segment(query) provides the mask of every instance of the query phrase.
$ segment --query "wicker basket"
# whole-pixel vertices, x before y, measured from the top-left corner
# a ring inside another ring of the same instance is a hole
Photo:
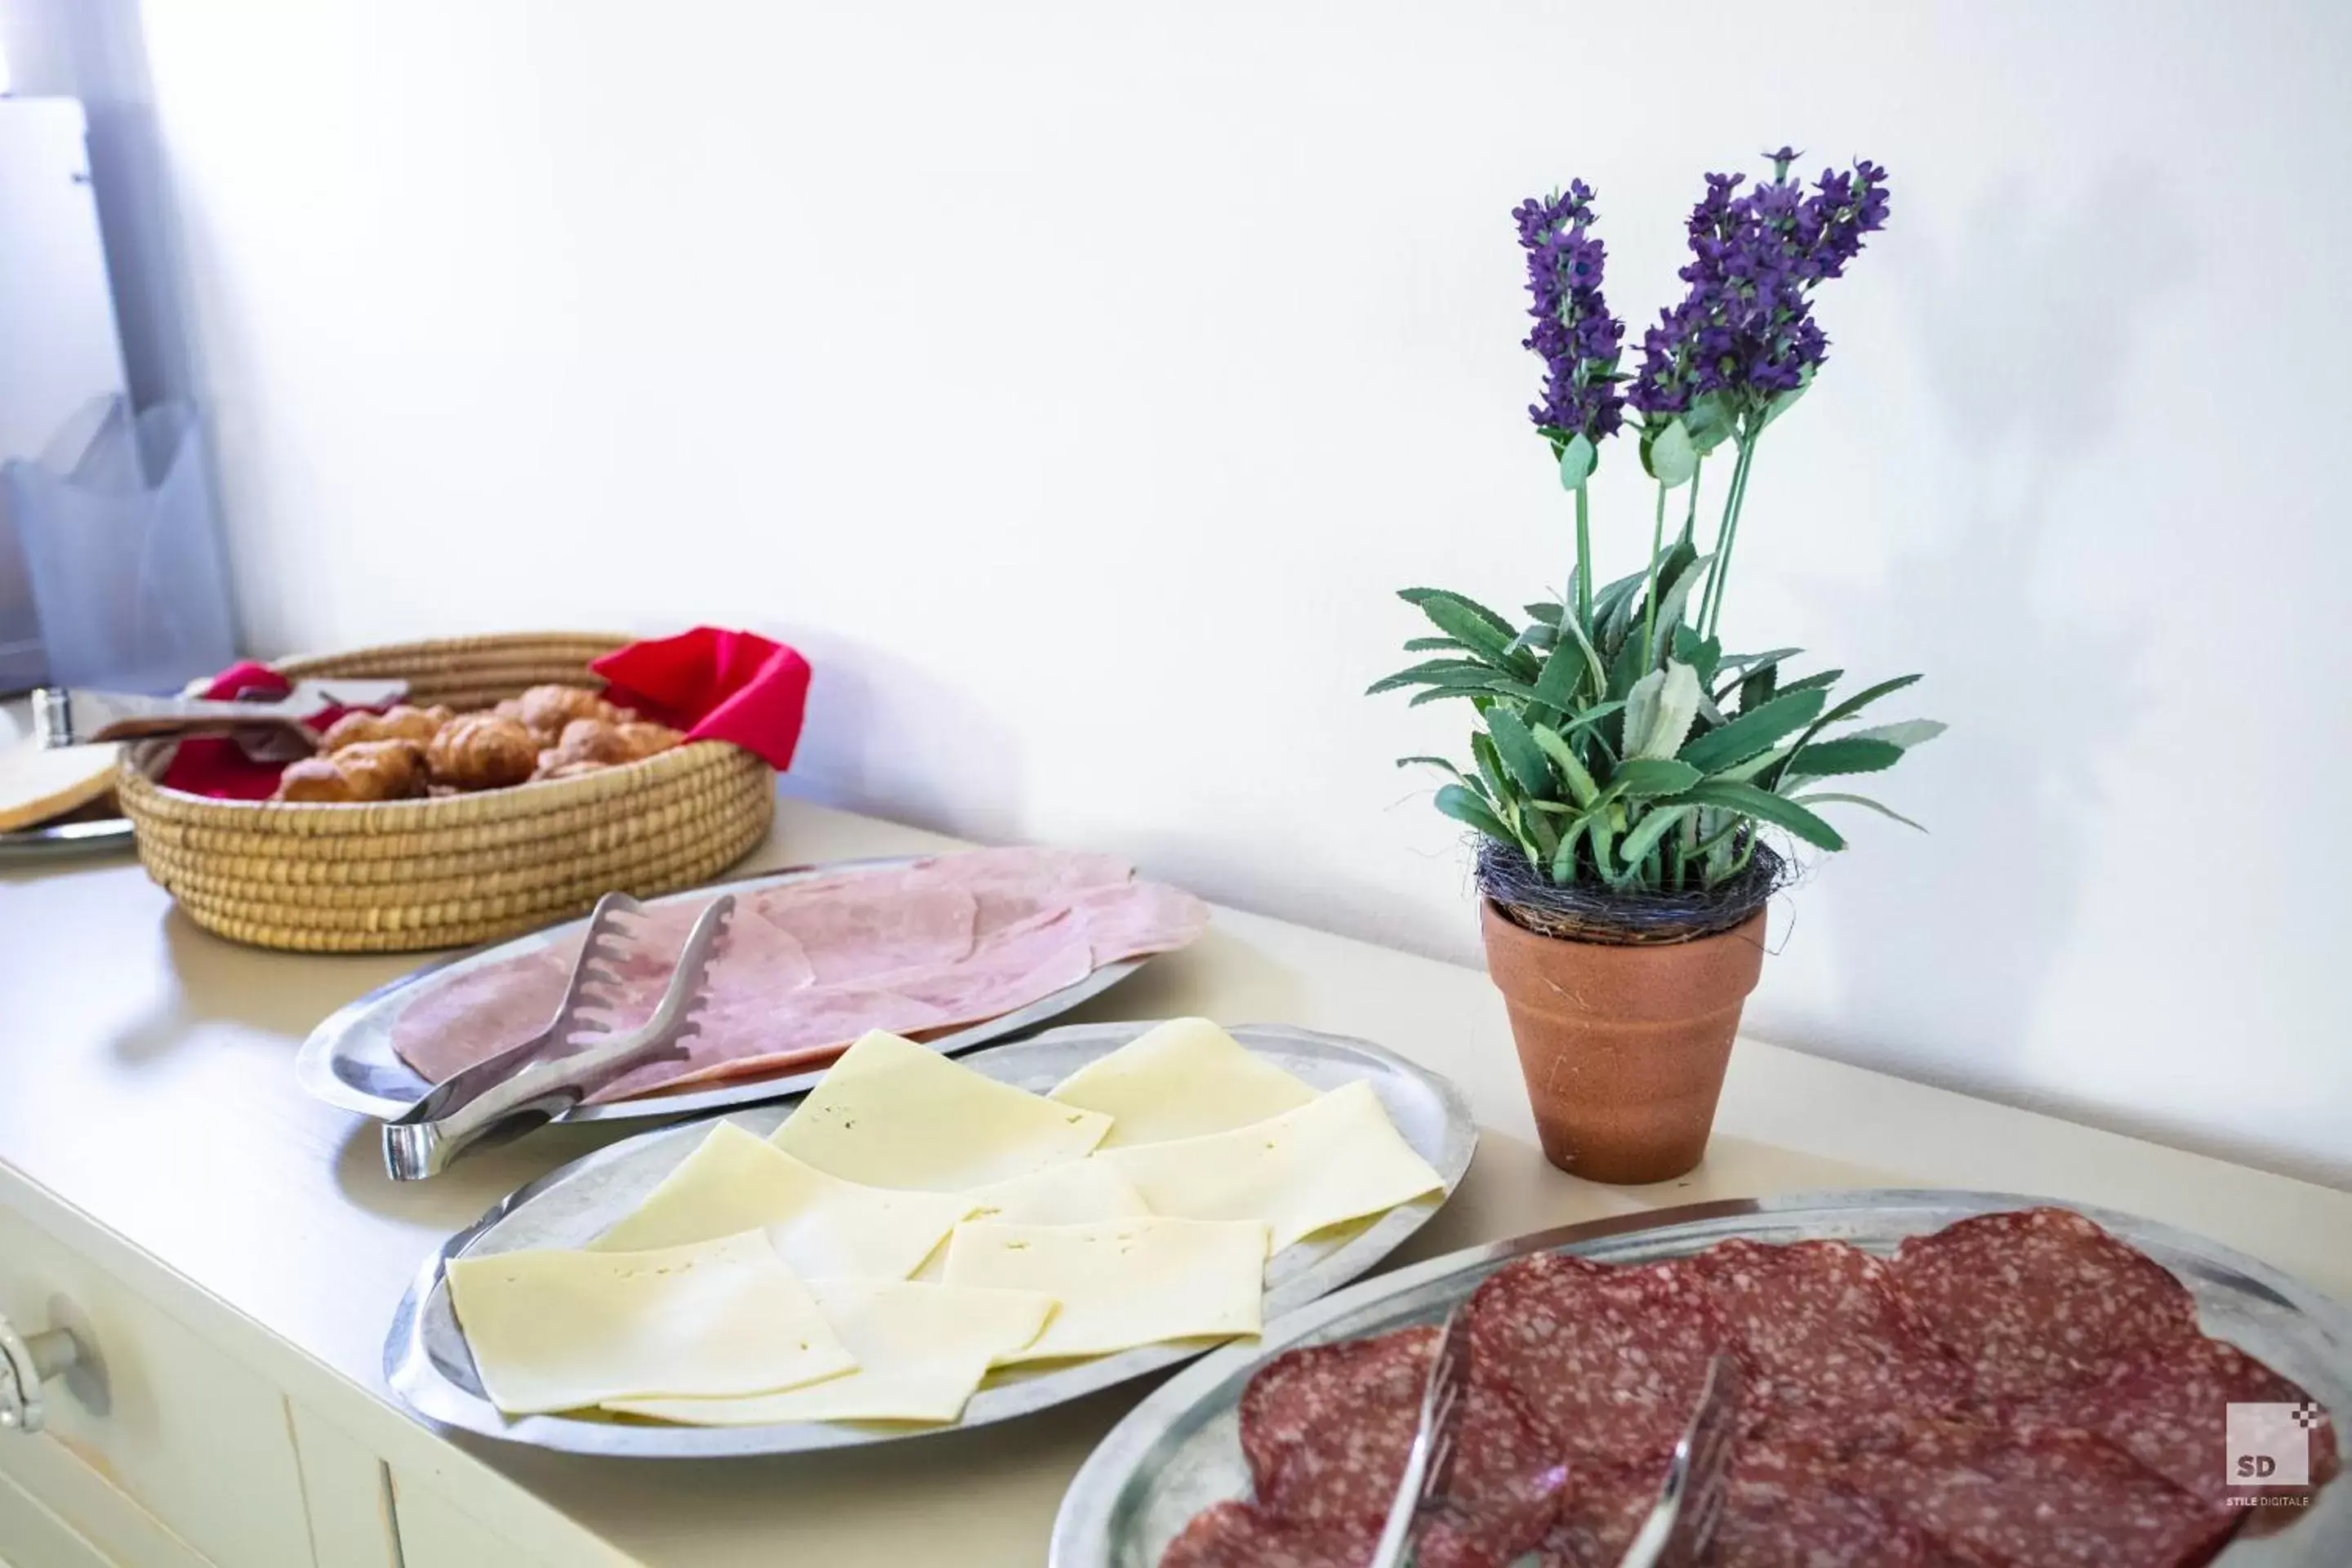
[[[703,882],[746,854],[764,837],[773,811],[773,772],[760,757],[724,742],[698,742],[575,778],[439,798],[348,805],[227,801],[168,790],[156,782],[172,752],[170,742],[149,742],[127,752],[117,787],[145,868],[201,927],[234,940],[281,950],[342,952],[416,951],[495,941],[584,912],[608,889],[645,897]],[[404,677],[416,703],[480,708],[536,684],[602,685],[586,663],[627,640],[609,634],[545,633],[418,642],[279,662],[287,676]]]

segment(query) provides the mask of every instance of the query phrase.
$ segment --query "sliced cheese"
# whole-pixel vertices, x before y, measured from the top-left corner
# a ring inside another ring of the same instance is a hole
[[[1368,1081],[1358,1080],[1295,1110],[1249,1126],[1195,1138],[1108,1150],[1094,1157],[1118,1169],[1137,1187],[1154,1214],[1202,1220],[1258,1219],[1267,1225],[1276,1251],[1325,1226],[1374,1213],[1444,1187],[1443,1178],[1400,1135]]]
[[[787,1269],[762,1235],[751,1233],[685,1247],[626,1253],[542,1249],[455,1259],[446,1268],[452,1303],[487,1394],[499,1410],[517,1415],[574,1409],[620,1398],[737,1395],[782,1390],[848,1371],[856,1364],[803,1283]]]
[[[854,1372],[782,1393],[729,1399],[609,1401],[605,1408],[691,1425],[741,1426],[828,1420],[950,1422],[956,1420],[993,1361],[1017,1352],[1034,1340],[1055,1309],[1054,1298],[1041,1293],[897,1281],[816,1281],[810,1287],[824,1314],[859,1363]]]
[[[1220,1026],[1205,1018],[1187,1017],[1161,1023],[1128,1044],[1074,1072],[1050,1093],[1054,1100],[1109,1114],[1115,1121],[1102,1146],[1106,1149],[1205,1135],[1260,1121],[1307,1104],[1318,1090],[1269,1061],[1254,1055]]]
[[[959,1218],[1016,1224],[1061,1225],[1145,1216],[1152,1212],[1132,1183],[1114,1167],[1100,1161],[1089,1159],[1070,1162],[960,1194],[971,1205],[968,1213]]]
[[[775,1146],[833,1175],[877,1187],[956,1192],[1007,1180],[1084,1156],[1100,1143],[1111,1122],[1105,1114],[1063,1105],[982,1076],[922,1046],[877,1029],[866,1035],[845,1053],[770,1139]]]
[[[961,1194],[903,1191],[861,1185],[819,1171],[728,1121],[722,1121],[634,1210],[592,1244],[594,1250],[643,1250],[762,1230],[785,1265],[804,1279],[902,1279],[914,1273],[957,1222],[975,1208],[974,1201]]]
[[[1042,1334],[1025,1347],[999,1357],[999,1364],[1110,1352],[1166,1340],[1255,1334],[1259,1331],[1266,1232],[1255,1222],[1208,1222],[1151,1217],[1070,1226],[960,1225],[950,1239],[944,1273],[949,1285],[1037,1291],[1054,1297],[1060,1305]]]

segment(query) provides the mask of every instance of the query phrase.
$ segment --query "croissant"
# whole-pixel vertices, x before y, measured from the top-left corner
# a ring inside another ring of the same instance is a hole
[[[352,803],[404,799],[425,794],[427,776],[425,752],[412,740],[395,739],[359,742],[341,747],[330,755],[302,759],[286,767],[272,798],[282,801],[317,803]]]
[[[568,777],[597,768],[636,761],[677,744],[684,736],[669,727],[646,721],[608,722],[583,718],[566,725],[557,746],[541,751],[535,778]]]
[[[600,720],[610,723],[635,717],[628,710],[615,707],[585,688],[551,684],[530,688],[519,698],[516,716],[546,744],[554,743],[570,722],[583,719]]]
[[[453,715],[446,705],[425,709],[404,704],[394,706],[382,715],[359,710],[345,713],[328,729],[321,740],[320,750],[328,754],[352,744],[391,740],[404,740],[425,744]]]
[[[433,782],[468,790],[497,788],[526,782],[537,765],[539,748],[530,731],[520,722],[492,714],[477,713],[457,717],[436,731],[425,752]]]

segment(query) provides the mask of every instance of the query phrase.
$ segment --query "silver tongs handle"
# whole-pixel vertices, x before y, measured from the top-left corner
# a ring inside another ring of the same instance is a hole
[[[233,731],[259,725],[302,729],[304,721],[331,707],[379,708],[399,700],[408,693],[408,682],[397,679],[336,679],[297,682],[284,696],[270,700],[226,700],[182,697],[163,697],[82,689],[41,688],[33,694],[34,730],[39,745],[54,747],[166,735]]]
[[[652,1060],[684,1057],[684,1039],[699,1026],[693,1017],[706,998],[709,967],[736,900],[726,893],[704,909],[690,929],[662,999],[645,1025],[554,1056],[536,1054],[549,1050],[562,1052],[583,1008],[604,1005],[582,994],[584,984],[604,978],[596,963],[609,949],[598,933],[609,933],[611,913],[638,909],[635,901],[614,894],[600,901],[562,1007],[551,1029],[482,1068],[509,1069],[488,1084],[470,1078],[477,1068],[444,1083],[383,1131],[386,1171],[394,1181],[418,1181],[438,1173],[475,1144],[516,1134],[563,1114],[625,1072]]]

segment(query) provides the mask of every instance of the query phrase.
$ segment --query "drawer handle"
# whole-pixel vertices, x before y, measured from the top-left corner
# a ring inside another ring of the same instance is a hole
[[[81,1359],[81,1344],[63,1327],[21,1337],[4,1315],[0,1317],[0,1431],[38,1432],[42,1429],[44,1415],[40,1386],[45,1380],[58,1375]]]

